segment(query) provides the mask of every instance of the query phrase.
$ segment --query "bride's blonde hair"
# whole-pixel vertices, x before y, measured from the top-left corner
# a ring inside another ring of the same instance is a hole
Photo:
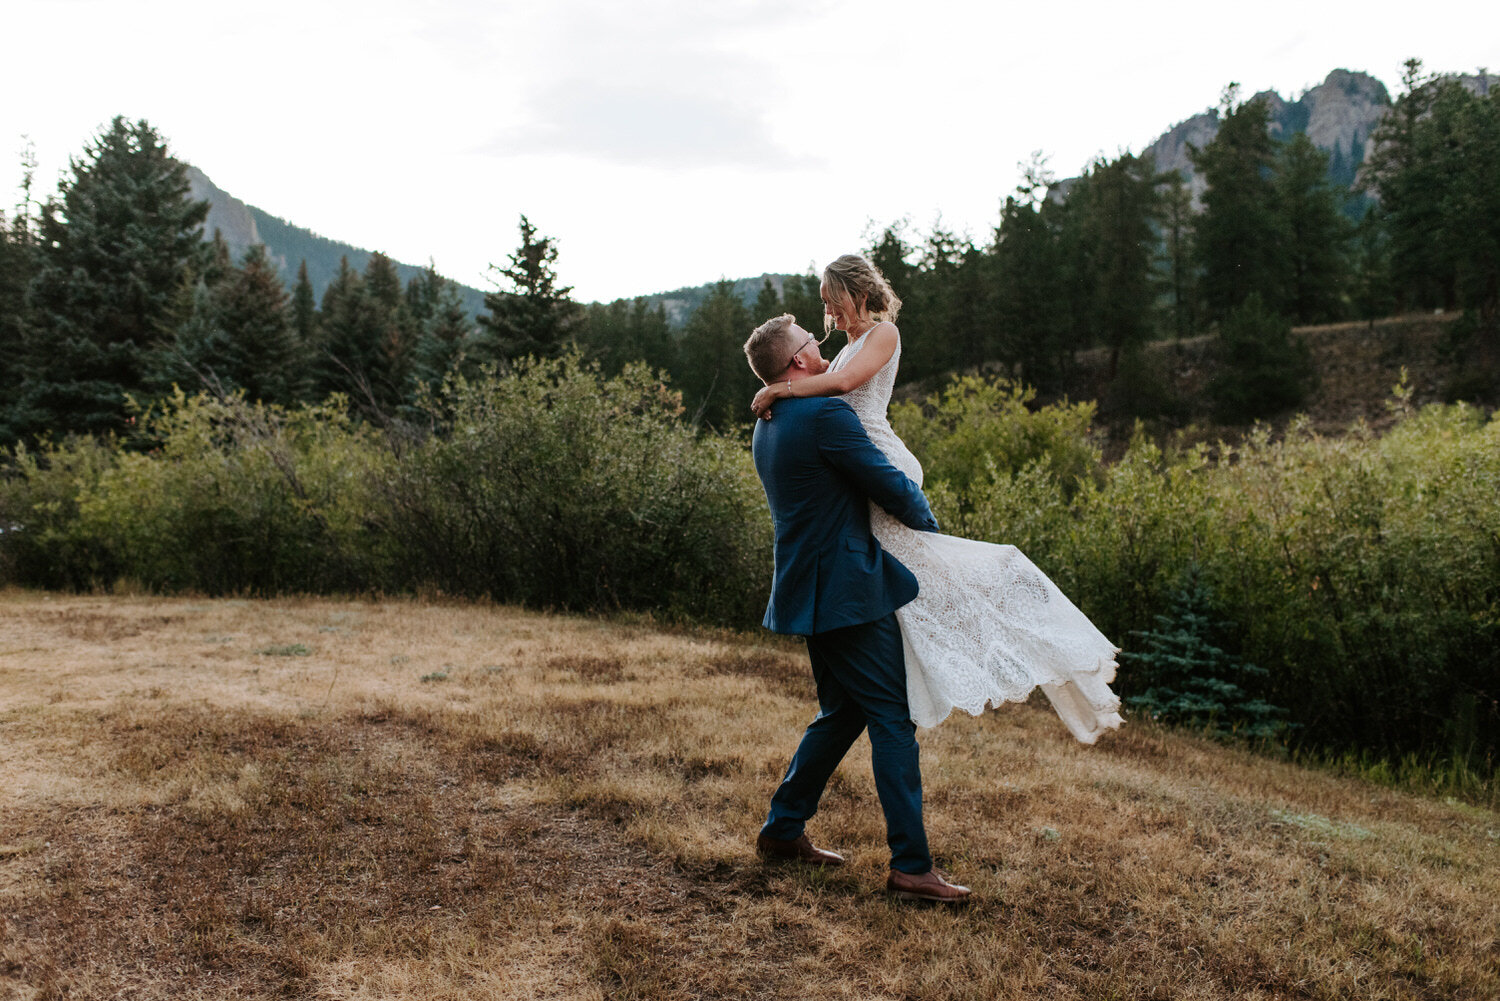
[[[885,320],[895,322],[902,303],[884,276],[869,260],[859,254],[847,254],[841,256],[827,266],[823,274],[823,282],[831,294],[844,296],[865,315],[878,321]],[[831,318],[825,314],[825,330],[831,329]]]

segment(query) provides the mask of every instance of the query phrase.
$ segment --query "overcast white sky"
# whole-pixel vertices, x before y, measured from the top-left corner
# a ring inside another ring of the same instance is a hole
[[[1095,155],[1145,147],[1165,128],[1212,105],[1229,81],[1292,98],[1337,67],[1368,71],[1397,91],[1402,60],[1417,55],[1434,71],[1500,69],[1500,19],[1491,0],[1378,0],[1357,4],[1278,0],[1229,5],[1195,2],[972,3],[953,0],[531,0],[308,0],[223,4],[192,0],[12,0],[6,14],[0,95],[0,191],[18,185],[23,134],[35,143],[43,194],[99,127],[117,114],[150,120],[178,154],[244,201],[319,233],[419,264],[430,258],[451,278],[486,289],[485,269],[515,248],[519,212],[559,242],[559,274],[581,300],[604,300],[766,272],[798,272],[865,244],[868,228],[905,218],[922,233],[940,216],[947,227],[984,238],[1031,150],[1044,150],[1058,176],[1074,175]]]

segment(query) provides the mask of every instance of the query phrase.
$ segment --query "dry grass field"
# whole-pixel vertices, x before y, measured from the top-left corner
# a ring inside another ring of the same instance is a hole
[[[1176,999],[1361,998],[1492,999],[1500,995],[1500,816],[1296,768],[1133,722],[1092,749],[1075,744],[1045,707],[1013,706],[980,718],[955,718],[922,736],[929,834],[942,866],[977,895],[962,911],[898,904],[883,896],[884,836],[863,740],[836,777],[811,834],[852,858],[835,874],[760,863],[750,847],[770,794],[813,707],[804,652],[772,638],[688,632],[466,604],[308,599],[263,601],[67,596],[0,591],[0,998],[398,998]]]

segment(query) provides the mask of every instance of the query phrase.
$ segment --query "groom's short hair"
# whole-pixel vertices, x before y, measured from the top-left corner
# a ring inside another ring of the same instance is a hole
[[[764,322],[753,331],[743,347],[752,370],[761,381],[770,384],[790,363],[788,351],[792,325],[795,321],[793,314],[786,313]]]

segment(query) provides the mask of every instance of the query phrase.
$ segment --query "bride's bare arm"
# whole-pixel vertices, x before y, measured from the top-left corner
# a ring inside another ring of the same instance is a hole
[[[863,336],[869,340],[846,366],[837,371],[829,371],[797,381],[794,394],[785,381],[769,385],[758,391],[752,402],[752,409],[759,418],[768,418],[774,401],[793,395],[801,397],[842,395],[867,382],[886,364],[895,352],[898,341],[898,327],[887,321],[881,321]]]

